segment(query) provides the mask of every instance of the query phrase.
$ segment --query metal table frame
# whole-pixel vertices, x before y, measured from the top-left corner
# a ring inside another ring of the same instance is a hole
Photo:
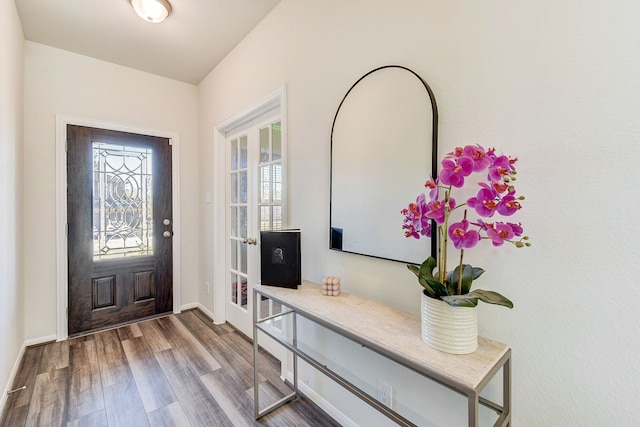
[[[255,418],[258,419],[300,396],[298,385],[298,357],[401,426],[416,426],[412,422],[383,404],[299,348],[297,336],[297,315],[307,319],[372,350],[377,353],[425,377],[466,397],[468,401],[468,426],[478,427],[478,412],[480,404],[495,411],[500,416],[493,426],[498,427],[510,426],[511,416],[511,349],[507,349],[505,353],[484,377],[478,387],[472,388],[456,382],[427,366],[417,364],[368,339],[355,335],[337,326],[326,319],[295,305],[283,298],[279,298],[263,287],[255,286],[253,290],[253,324],[254,382],[254,398]],[[293,354],[293,391],[262,410],[259,404],[259,354],[258,331],[261,331],[273,339]],[[265,323],[279,316],[292,316],[292,339],[290,343],[274,332]],[[502,370],[502,406],[496,403],[480,396],[481,392],[500,370]],[[263,297],[277,302],[289,309],[270,316],[258,318],[258,303]]]

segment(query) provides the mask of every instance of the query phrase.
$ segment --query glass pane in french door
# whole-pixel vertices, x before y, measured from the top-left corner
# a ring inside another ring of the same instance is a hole
[[[260,230],[273,230],[282,229],[283,225],[282,209],[283,203],[282,193],[283,187],[281,145],[281,121],[276,121],[260,128],[259,134],[260,144],[260,159],[258,167],[259,185],[259,224]]]
[[[259,226],[261,231],[283,229],[283,186],[281,134],[281,121],[275,121],[259,128],[259,140],[260,152],[258,168],[259,186],[258,204]],[[283,311],[280,304],[269,299],[261,301],[258,310],[260,317],[273,316]],[[268,322],[271,328],[282,331],[282,316],[277,316]]]
[[[248,270],[247,255],[247,246],[244,242],[248,235],[248,146],[247,135],[230,140],[230,180],[230,201],[229,206],[230,228],[229,242],[230,258],[229,283],[231,288],[229,294],[231,303],[246,309],[248,302],[247,293]]]

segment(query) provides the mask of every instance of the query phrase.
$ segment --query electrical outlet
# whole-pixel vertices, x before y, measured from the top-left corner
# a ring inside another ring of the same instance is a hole
[[[377,400],[386,406],[392,409],[392,387],[389,385],[383,382],[378,379],[377,382]]]
[[[209,282],[205,282],[206,291],[206,295],[209,295],[210,293],[210,286]]]

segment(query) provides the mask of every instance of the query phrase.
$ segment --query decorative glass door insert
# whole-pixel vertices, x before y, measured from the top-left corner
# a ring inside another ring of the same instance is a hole
[[[143,147],[135,147],[93,142],[93,260],[100,260],[136,256],[153,255],[153,221],[152,194],[153,190],[152,175],[152,149]]]

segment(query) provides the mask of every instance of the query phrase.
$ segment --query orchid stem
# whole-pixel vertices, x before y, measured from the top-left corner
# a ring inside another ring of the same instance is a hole
[[[456,293],[457,295],[461,295],[462,290],[461,288],[462,284],[463,270],[463,262],[464,248],[460,248],[460,258],[458,276],[457,292]],[[467,218],[467,211],[465,208],[464,213],[464,220],[468,219]]]
[[[439,271],[439,278],[441,283],[445,284],[446,277],[446,273],[447,265],[446,267],[447,253],[447,245],[448,241],[447,234],[449,214],[450,214],[449,207],[450,191],[451,187],[445,192],[445,215],[443,231],[442,236],[443,241],[442,248],[442,252],[440,260]]]
[[[457,293],[455,294],[460,295],[462,290],[461,287],[462,283],[463,269],[462,265],[463,261],[464,248],[461,248],[460,253],[460,260],[458,276]]]

